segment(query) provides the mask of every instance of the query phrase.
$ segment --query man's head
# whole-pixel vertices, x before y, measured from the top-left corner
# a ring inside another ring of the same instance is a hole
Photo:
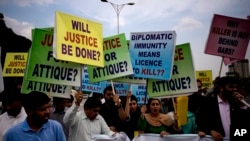
[[[63,112],[69,100],[70,99],[65,98],[61,98],[55,97],[53,99],[53,103],[55,107],[56,112]]]
[[[22,96],[20,92],[20,90],[16,89],[7,89],[3,91],[1,95],[2,95],[2,104],[4,108],[8,114],[9,115],[15,117],[20,113],[22,106]]]
[[[104,96],[105,102],[109,104],[110,105],[115,105],[113,98],[113,94],[114,95],[112,90],[112,86],[107,86],[104,90],[103,94],[104,92]]]
[[[202,94],[203,90],[202,89],[202,81],[198,79],[196,80],[197,82],[198,92],[196,93],[201,94]]]
[[[89,97],[86,101],[84,105],[84,110],[86,115],[90,120],[94,120],[99,113],[99,112],[101,108],[102,103],[101,103],[100,99],[98,99],[94,97]]]
[[[239,86],[240,82],[241,81],[237,78],[235,77],[231,77],[228,76],[220,78],[218,82],[218,86],[219,96],[221,96],[225,99],[227,100],[231,99],[233,94],[234,94],[234,92],[238,91]]]
[[[103,94],[101,93],[93,92],[92,97],[94,97],[100,100],[103,98]]]
[[[74,97],[71,93],[70,96],[70,98],[66,98],[65,101],[66,99],[65,107],[71,107],[73,103],[74,99]]]
[[[33,119],[31,120],[35,121],[39,124],[43,124],[47,122],[50,116],[50,110],[51,106],[50,101],[51,99],[45,94],[41,92],[35,91],[33,91],[31,92],[25,96],[24,103],[24,107],[28,116],[28,118]]]

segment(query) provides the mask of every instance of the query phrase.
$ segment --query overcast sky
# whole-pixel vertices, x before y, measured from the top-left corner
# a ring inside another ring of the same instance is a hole
[[[131,32],[163,31],[175,30],[177,34],[176,43],[179,44],[190,42],[192,51],[194,64],[196,70],[213,70],[213,78],[219,75],[219,70],[222,57],[204,54],[204,51],[212,19],[214,14],[218,14],[233,17],[245,19],[250,15],[250,0],[166,0],[110,0],[112,3],[121,4],[131,2],[136,3],[133,6],[125,5],[120,14],[120,33],[125,33],[128,40]],[[59,11],[87,19],[102,23],[103,25],[103,36],[106,37],[114,35],[117,33],[117,20],[115,12],[112,6],[108,3],[101,2],[100,0],[0,0],[0,12],[4,14],[6,23],[7,26],[13,29],[15,33],[31,38],[31,28],[49,27],[53,27],[54,23],[55,11]],[[248,49],[245,58],[250,60],[250,49]],[[224,75],[227,70],[227,66],[223,65],[222,76]]]

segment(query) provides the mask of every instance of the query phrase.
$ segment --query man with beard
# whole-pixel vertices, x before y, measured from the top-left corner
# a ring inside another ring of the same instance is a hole
[[[212,136],[215,141],[222,141],[223,137],[230,138],[231,141],[237,141],[235,140],[245,141],[246,137],[249,141],[249,136],[236,139],[231,135],[234,135],[235,129],[245,129],[250,128],[250,121],[249,123],[250,115],[250,110],[245,105],[240,102],[240,99],[243,99],[244,97],[239,91],[240,86],[239,79],[232,77],[221,77],[218,82],[218,86],[214,89],[215,97],[209,97],[201,108],[198,114],[197,119],[197,123],[199,130],[207,134]]]
[[[100,114],[104,119],[112,131],[116,131],[118,132],[123,131],[123,123],[126,119],[126,114],[120,100],[118,95],[114,94],[111,86],[107,86],[104,90],[104,97],[105,101],[102,105],[101,109]]]
[[[22,122],[16,125],[9,129],[4,137],[4,141],[35,141],[33,140],[42,141],[66,141],[64,133],[62,127],[58,121],[52,120],[49,119],[50,115],[50,98],[45,94],[40,92],[34,91],[26,95],[24,101],[24,107],[27,114],[27,119]]]
[[[25,120],[26,116],[27,116],[23,107],[22,106],[22,99],[21,95],[20,90],[16,89],[5,89],[1,94],[2,98],[3,106],[6,111],[6,112],[1,115],[0,118],[0,141],[3,141],[3,138],[8,129],[17,124]]]

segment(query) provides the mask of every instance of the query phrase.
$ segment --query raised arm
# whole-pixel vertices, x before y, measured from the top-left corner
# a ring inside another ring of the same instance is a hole
[[[131,91],[128,91],[126,98],[126,103],[125,108],[126,118],[130,117],[130,108],[129,103],[130,105],[131,96],[131,94],[132,96]]]
[[[146,105],[142,105],[140,109],[141,109],[141,115],[139,119],[138,118],[138,122],[137,125],[140,131],[144,131],[145,130],[147,125],[147,120],[146,122],[145,116],[147,109]]]
[[[126,114],[123,108],[120,100],[118,95],[114,95],[113,97],[114,101],[117,105],[118,108],[119,118],[123,121],[127,120],[126,119]]]
[[[83,96],[81,92],[79,92],[75,94],[75,99],[76,99],[72,106],[67,110],[63,119],[63,122],[68,125],[70,126],[74,125],[77,117],[76,117],[78,110],[78,109],[83,98]]]

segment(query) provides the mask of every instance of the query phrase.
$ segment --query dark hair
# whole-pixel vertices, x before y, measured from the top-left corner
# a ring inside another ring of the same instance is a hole
[[[53,96],[53,101],[54,105],[58,105],[56,104],[60,103],[65,99],[67,98],[54,97]]]
[[[151,112],[150,111],[150,105],[153,100],[157,100],[161,105],[161,101],[157,98],[149,98],[148,101],[147,106],[146,104],[147,108],[147,113]]]
[[[137,101],[135,102],[138,103],[137,98],[133,95],[132,94],[130,98],[131,102],[133,100]]]
[[[238,78],[229,76],[224,76],[226,77],[217,78],[216,81],[216,85],[214,87],[214,93],[216,96],[219,92],[220,87],[223,87],[228,84],[235,84],[239,85],[240,84],[240,80]]]
[[[72,103],[74,101],[74,97],[71,93],[70,95],[70,102]]]
[[[228,84],[235,84],[239,85],[240,84],[240,80],[238,78],[234,77],[224,76],[226,77],[221,77],[218,82],[218,86],[224,86]]]
[[[15,101],[22,101],[22,96],[20,90],[21,89],[17,89],[13,88],[15,89],[5,89],[1,94],[2,100],[2,104],[5,105],[9,105],[13,103]]]
[[[113,90],[111,85],[109,86],[108,86],[104,89],[103,93],[105,96],[105,94],[108,90],[111,91]],[[115,90],[114,90],[115,92],[117,91]]]
[[[94,97],[98,99],[98,98],[101,99],[103,98],[103,94],[95,92],[93,92],[92,97]]]
[[[94,97],[89,97],[86,101],[84,105],[84,109],[90,108],[88,109],[90,109],[98,107],[101,107],[102,104],[100,100]]]
[[[33,91],[31,92],[25,96],[24,103],[24,105],[23,103],[25,109],[35,110],[36,109],[43,105],[48,103],[50,102],[50,98],[44,93],[36,91]]]
[[[199,82],[201,85],[202,87],[202,81],[199,79],[197,79],[196,82]]]

